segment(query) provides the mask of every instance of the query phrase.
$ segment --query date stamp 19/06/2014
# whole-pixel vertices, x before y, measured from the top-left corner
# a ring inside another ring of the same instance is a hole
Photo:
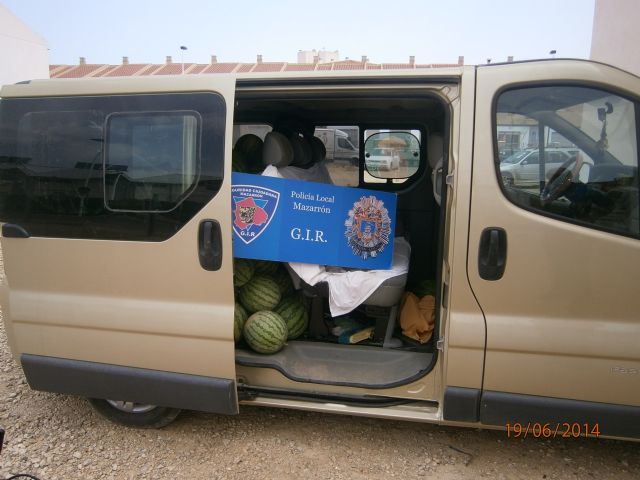
[[[508,438],[525,438],[529,437],[538,438],[562,438],[599,437],[600,435],[599,423],[560,422],[554,423],[526,422],[528,423],[510,422],[505,424]]]

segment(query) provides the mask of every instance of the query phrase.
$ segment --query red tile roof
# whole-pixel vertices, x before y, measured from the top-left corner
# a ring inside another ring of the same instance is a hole
[[[110,65],[106,67],[108,68],[96,70],[91,76],[109,76],[110,73],[119,67],[114,65]]]
[[[402,69],[413,69],[414,67],[415,66],[409,63],[383,63],[381,67],[385,70]]]
[[[353,62],[345,63],[335,62],[333,65],[333,70],[364,70],[365,68],[365,64],[361,62]]]
[[[457,67],[461,65],[456,64],[418,64],[417,63],[416,68],[438,68]]]
[[[194,66],[186,73],[193,74],[200,74],[206,67],[207,69],[207,65],[201,64],[194,64]]]
[[[153,74],[156,71],[162,68],[163,66],[164,65],[153,64],[149,64],[144,70],[140,71],[137,75],[139,75],[144,76]]]
[[[239,64],[236,62],[232,63],[217,63],[208,65],[203,71],[202,73],[208,74],[209,73],[230,73],[237,68]]]
[[[100,69],[105,69],[109,65],[91,64],[84,64],[75,66],[59,74],[54,75],[57,78],[78,78],[92,76],[93,73]]]
[[[283,70],[285,63],[283,62],[276,63],[260,63],[256,64],[252,72],[278,72]]]
[[[66,71],[74,67],[75,66],[63,65],[50,65],[49,70],[50,76],[53,77],[58,75],[65,71]]]
[[[312,64],[287,64],[285,67],[284,71],[312,71],[314,70],[316,65]]]
[[[242,73],[250,72],[257,64],[243,64],[235,71]]]
[[[147,64],[128,64],[126,65],[120,65],[111,70],[108,74],[101,76],[133,76],[144,68],[148,66]]]
[[[183,65],[180,63],[170,63],[172,64],[167,64],[162,67],[154,72],[153,75],[175,75],[183,73]],[[194,64],[189,63],[184,63],[184,73]]]
[[[184,63],[184,73],[196,75],[203,74],[230,73],[236,72],[241,73],[251,72],[256,73],[290,71],[308,71],[347,70],[385,70],[408,69],[421,69],[451,67],[458,67],[458,64],[422,64],[400,63],[378,63],[362,62],[354,60],[344,60],[339,62],[314,64],[309,63],[264,62],[256,63],[248,63],[226,62],[207,64]],[[159,75],[174,75],[182,73],[182,63],[156,64],[139,64],[110,65],[105,64],[59,65],[49,65],[50,78],[60,78],[136,76]]]

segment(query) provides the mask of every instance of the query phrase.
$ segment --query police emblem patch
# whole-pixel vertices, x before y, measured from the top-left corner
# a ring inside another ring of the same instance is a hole
[[[232,185],[232,198],[233,228],[237,237],[247,244],[258,238],[266,229],[274,216],[278,206],[280,194],[276,191],[269,189],[253,185]]]
[[[389,238],[391,230],[391,220],[389,216],[388,211],[384,206],[384,202],[372,195],[367,197],[364,196],[354,203],[352,208],[348,213],[348,217],[345,223],[346,230],[345,236],[353,254],[365,260],[369,258],[374,258],[381,254],[389,242]]]

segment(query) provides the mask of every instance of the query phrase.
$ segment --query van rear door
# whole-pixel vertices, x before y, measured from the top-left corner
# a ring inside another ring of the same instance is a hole
[[[3,315],[10,346],[34,389],[225,413],[237,413],[234,360],[232,259],[230,214],[230,157],[235,79],[229,77],[201,78],[171,77],[38,82],[3,88],[0,108],[0,219],[3,223],[2,248],[7,283],[3,290]]]
[[[468,261],[469,281],[486,317],[487,341],[481,412],[482,423],[505,426],[516,422],[550,424],[552,432],[559,423],[560,432],[608,434],[627,437],[640,436],[640,327],[639,316],[640,253],[638,161],[640,79],[615,68],[595,63],[571,61],[545,61],[477,68],[476,116]],[[540,159],[533,183],[520,185],[505,182],[500,173],[499,138],[505,132],[518,132],[521,150],[535,150]],[[552,150],[561,147],[570,152],[563,164],[553,163]]]

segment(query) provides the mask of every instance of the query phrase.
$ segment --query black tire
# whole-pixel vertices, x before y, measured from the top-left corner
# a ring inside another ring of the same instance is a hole
[[[172,422],[179,414],[181,410],[175,408],[155,406],[149,406],[149,410],[138,412],[125,411],[116,407],[107,400],[90,398],[89,401],[94,408],[103,416],[112,422],[127,426],[139,428],[161,428],[166,426]]]

